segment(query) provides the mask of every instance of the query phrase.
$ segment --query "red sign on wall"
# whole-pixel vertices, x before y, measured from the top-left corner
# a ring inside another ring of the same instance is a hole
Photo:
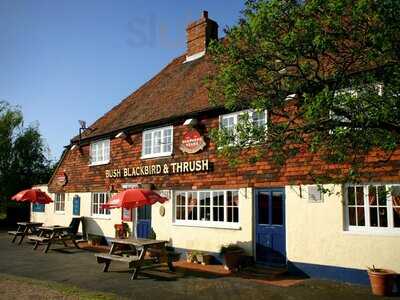
[[[192,130],[184,132],[182,140],[180,147],[181,152],[191,153],[195,153],[202,150],[205,146],[206,144],[203,137],[200,134],[197,130],[192,129]]]
[[[130,209],[122,208],[122,215],[121,217],[122,221],[132,221],[132,209]]]
[[[66,185],[68,181],[68,177],[66,173],[64,171],[63,174],[59,176],[58,175],[55,179],[56,184],[59,186],[64,186]]]

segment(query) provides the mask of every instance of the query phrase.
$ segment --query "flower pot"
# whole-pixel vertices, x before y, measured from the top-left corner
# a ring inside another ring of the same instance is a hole
[[[372,292],[374,295],[383,296],[389,296],[392,294],[394,283],[395,272],[391,271],[392,270],[380,269],[371,269],[367,271],[369,272],[368,273],[371,285]]]
[[[187,252],[186,255],[186,259],[188,263],[190,263],[194,262],[194,260],[195,256],[190,252]]]
[[[201,263],[203,265],[210,265],[212,261],[213,256],[208,254],[204,254],[203,256],[202,254]]]
[[[228,251],[225,253],[224,254],[225,264],[225,268],[232,271],[236,271],[239,267],[240,266],[242,257],[244,253],[243,250],[231,250],[233,251]]]

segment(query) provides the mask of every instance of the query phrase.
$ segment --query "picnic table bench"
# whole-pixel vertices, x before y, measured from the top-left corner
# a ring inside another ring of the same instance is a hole
[[[128,239],[112,239],[111,241],[112,245],[108,254],[104,253],[95,254],[98,263],[104,263],[103,272],[107,272],[112,261],[128,263],[129,269],[133,269],[131,280],[137,278],[138,273],[146,260],[161,262],[167,262],[170,271],[174,270],[171,256],[167,254],[166,245],[167,241],[146,239],[139,239],[141,238],[134,239],[130,238]],[[153,258],[145,259],[145,255],[148,249],[158,249],[160,254],[160,259],[157,260]]]
[[[34,222],[19,222],[17,223],[18,227],[16,231],[8,231],[8,234],[14,236],[11,242],[14,243],[19,236],[21,237],[19,243],[17,244],[21,244],[24,238],[30,233],[30,234],[34,234],[37,232],[37,228],[43,224],[44,223]]]
[[[44,249],[44,253],[47,253],[50,248],[51,244],[61,241],[65,247],[68,247],[66,241],[71,240],[75,247],[79,249],[79,247],[75,239],[75,235],[68,233],[71,227],[61,226],[42,226],[37,228],[40,232],[39,235],[34,235],[28,236],[29,239],[35,242],[34,249],[35,251],[39,245],[44,244],[47,246]]]

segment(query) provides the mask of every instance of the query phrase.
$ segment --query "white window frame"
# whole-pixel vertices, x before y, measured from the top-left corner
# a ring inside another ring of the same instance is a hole
[[[234,125],[233,131],[234,135],[236,130],[235,129],[237,125],[239,120],[239,116],[246,114],[249,114],[249,118],[253,121],[253,125],[254,123],[253,114],[257,112],[255,110],[247,109],[249,110],[244,110],[231,113],[225,114],[219,116],[219,127],[221,131],[224,128],[222,124],[224,119],[233,117],[234,118],[234,122],[233,127]],[[265,117],[265,121],[264,125],[265,129],[265,134],[267,131],[268,111],[266,110],[264,110]],[[229,144],[232,146],[233,144],[234,143]]]
[[[239,190],[235,189],[230,189],[226,190],[195,190],[175,191],[173,194],[173,225],[178,226],[203,227],[215,228],[230,229],[241,229],[240,222],[241,203],[240,198],[240,194]],[[213,221],[213,206],[213,199],[214,193],[219,193],[224,192],[224,221]],[[232,206],[228,206],[227,202],[228,200],[227,196],[228,192],[236,192],[239,201],[237,206],[238,214],[238,222],[227,222],[228,214],[228,208],[232,208]],[[210,193],[210,220],[206,221],[200,220],[200,193]],[[188,220],[188,193],[197,193],[197,220]],[[176,219],[176,195],[180,193],[185,193],[185,219]]]
[[[370,184],[348,184],[344,185],[344,202],[343,200],[344,206],[345,224],[344,228],[345,232],[353,233],[368,234],[399,235],[400,235],[400,227],[394,227],[393,220],[393,206],[392,195],[389,189],[394,186],[399,187],[400,184],[368,183]],[[388,227],[374,227],[370,225],[370,210],[369,197],[368,193],[369,186],[385,186],[385,190],[387,194],[386,202]],[[363,204],[364,210],[365,226],[360,226],[350,225],[349,213],[348,204],[348,187],[363,187]]]
[[[142,134],[142,154],[141,159],[153,158],[160,157],[168,156],[172,155],[173,151],[174,137],[173,125],[170,126],[160,127],[152,129],[144,130]],[[166,130],[171,130],[171,150],[169,151],[163,151],[163,146],[164,134]],[[160,148],[160,152],[155,153],[154,150],[154,134],[160,132],[160,137],[161,141]],[[145,135],[147,134],[151,134],[151,153],[149,154],[145,154]]]
[[[107,219],[111,219],[111,213],[109,209],[103,209],[104,213],[99,213],[100,208],[99,206],[106,203],[110,198],[110,194],[107,192],[92,192],[91,195],[91,204],[90,202],[91,207],[90,208],[91,212],[91,216],[95,218]],[[94,212],[94,201],[96,196],[98,197],[97,201],[98,209],[97,207],[97,212]],[[100,203],[100,195],[104,195],[104,202],[102,203]]]
[[[65,212],[65,193],[56,193],[54,199],[54,212],[57,214],[64,214]],[[61,208],[63,209],[60,209]]]
[[[345,88],[343,89],[337,90],[334,95],[335,97],[340,95],[344,95],[348,94],[350,96],[357,98],[358,96],[358,92],[356,89],[350,88]],[[339,116],[335,114],[331,109],[329,112],[329,116],[330,120],[341,121],[339,122],[348,123],[352,122],[346,117],[344,116]],[[376,86],[375,87],[378,91],[378,95],[381,96],[383,95],[383,85],[382,83],[378,83],[374,85]],[[348,128],[346,126],[342,126],[343,130]],[[332,129],[331,131],[330,129],[329,134],[333,134],[333,133]],[[354,129],[361,130],[361,128],[360,128],[356,128]]]
[[[110,154],[111,150],[110,148],[111,146],[110,139],[103,139],[105,140],[100,140],[92,142],[90,145],[90,166],[102,165],[107,164],[110,162]],[[98,149],[101,144],[101,150],[103,158],[102,160],[98,160],[97,153]],[[93,154],[95,150],[96,148],[96,153],[94,156]]]
[[[252,121],[253,119],[253,114],[257,113],[257,111],[248,109],[249,110],[244,110],[231,113],[225,114],[219,116],[219,125],[220,129],[223,129],[222,123],[225,118],[228,118],[233,117],[234,119],[234,126],[237,126],[239,118],[240,115],[249,114],[249,117]],[[268,117],[268,115],[267,110],[264,110],[265,118],[265,126],[266,128]]]

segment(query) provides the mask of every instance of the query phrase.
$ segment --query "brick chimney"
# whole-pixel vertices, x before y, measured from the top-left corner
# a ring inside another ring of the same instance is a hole
[[[189,24],[186,30],[187,34],[187,46],[186,61],[190,61],[198,58],[203,56],[209,43],[213,39],[218,39],[218,24],[214,21],[208,18],[208,11],[203,11],[201,18],[197,21],[193,22]]]

